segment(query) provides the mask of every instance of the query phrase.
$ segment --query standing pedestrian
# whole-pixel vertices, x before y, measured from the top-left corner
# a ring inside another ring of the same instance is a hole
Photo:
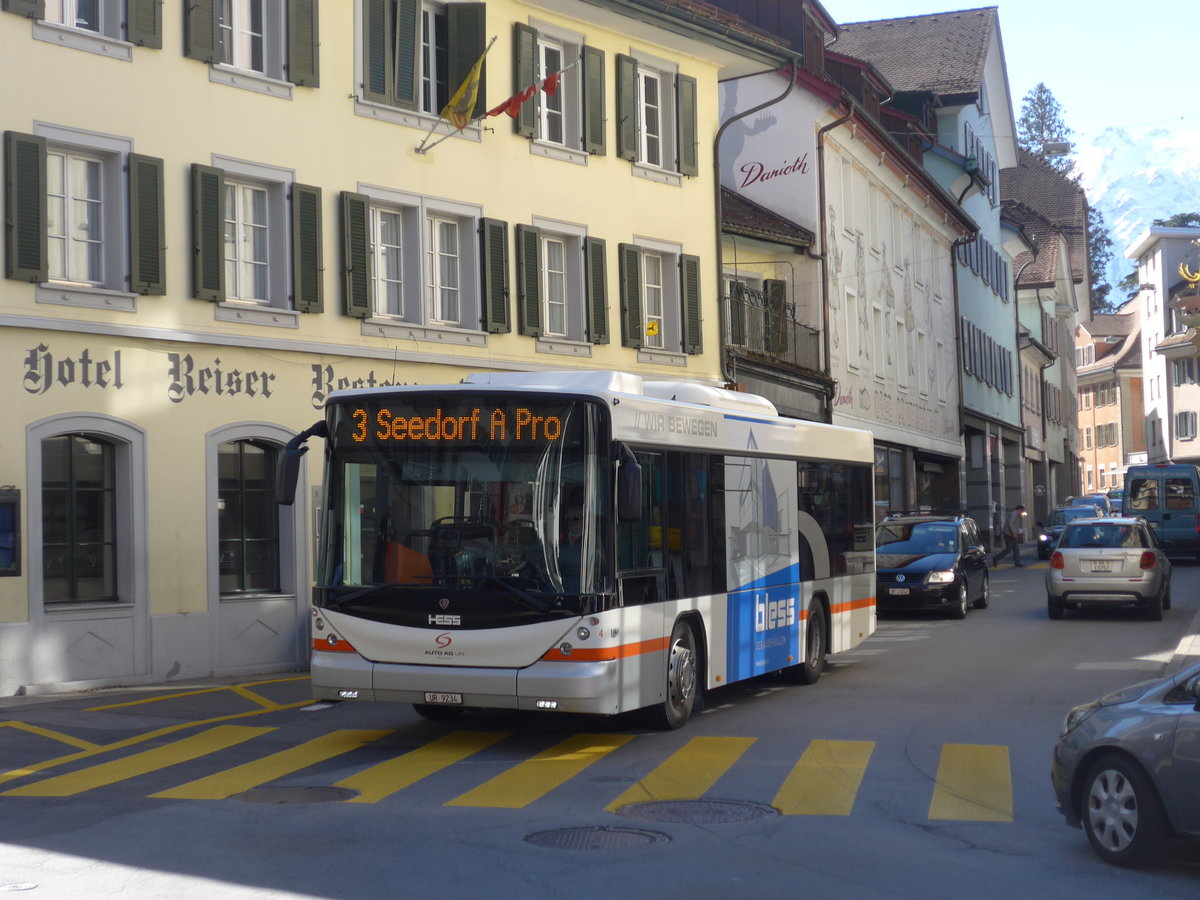
[[[1006,518],[1002,530],[1002,537],[1005,543],[1005,548],[996,554],[993,561],[993,566],[998,565],[1002,558],[1011,553],[1014,567],[1023,567],[1020,556],[1020,545],[1025,537],[1025,520],[1026,513],[1023,505],[1018,504],[1009,514]]]

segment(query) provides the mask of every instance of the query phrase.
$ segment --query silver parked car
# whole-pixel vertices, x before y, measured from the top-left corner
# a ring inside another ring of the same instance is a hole
[[[1070,710],[1055,748],[1051,776],[1059,810],[1072,827],[1082,827],[1096,853],[1107,862],[1122,866],[1147,866],[1165,854],[1173,837],[1200,838],[1200,683],[1200,663],[1194,663],[1167,677],[1137,684]]]
[[[1161,620],[1163,611],[1171,606],[1170,586],[1172,567],[1154,531],[1142,517],[1111,516],[1077,519],[1066,525],[1051,555],[1046,577],[1048,615],[1052,619],[1061,619],[1066,608],[1087,605],[1133,605],[1143,610],[1148,619]]]

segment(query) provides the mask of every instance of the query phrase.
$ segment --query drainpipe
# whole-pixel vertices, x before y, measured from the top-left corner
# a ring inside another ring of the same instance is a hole
[[[826,181],[825,175],[824,146],[825,134],[842,125],[852,117],[853,109],[843,90],[842,94],[841,108],[846,110],[845,114],[819,129],[816,138],[817,170],[818,178],[818,223],[821,251],[817,257],[820,261],[821,275],[820,279],[822,322],[822,348],[826,373],[832,378],[830,320],[831,322],[828,255],[826,246],[827,238]],[[832,402],[825,417],[828,422],[832,422]]]
[[[725,324],[727,320],[726,298],[721,287],[723,280],[723,266],[722,195],[720,141],[727,128],[737,121],[783,101],[794,89],[798,64],[801,60],[800,54],[788,53],[791,57],[787,87],[779,96],[735,115],[721,124],[714,139],[713,156],[716,226],[716,256],[720,346],[719,353],[721,377],[727,384],[735,381],[729,371]]]

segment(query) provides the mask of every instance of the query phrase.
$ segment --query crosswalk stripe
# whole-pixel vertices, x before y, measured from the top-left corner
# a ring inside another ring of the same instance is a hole
[[[374,803],[476,753],[509,736],[508,733],[454,732],[416,748],[400,756],[384,761],[335,783],[335,786],[358,791],[357,795],[345,802]]]
[[[235,745],[273,730],[271,727],[259,727],[222,725],[159,747],[4,792],[9,796],[62,797],[109,785],[197,758]]]
[[[632,740],[633,735],[577,734],[515,766],[473,789],[449,801],[444,805],[498,808],[523,808],[573,777],[608,754]]]
[[[698,799],[727,771],[754,742],[756,738],[728,737],[696,737],[690,741],[641,780],[629,788],[606,807],[606,811],[613,811],[630,804],[648,801]]]
[[[943,744],[928,816],[933,820],[1012,822],[1012,786],[1009,753],[1007,746],[954,744]]]
[[[785,815],[849,815],[876,743],[868,741],[847,741],[813,740],[798,761],[774,798],[772,805]]]
[[[301,744],[227,770],[149,795],[154,798],[173,799],[223,799],[243,792],[317,763],[358,748],[391,733],[383,730],[337,730]]]

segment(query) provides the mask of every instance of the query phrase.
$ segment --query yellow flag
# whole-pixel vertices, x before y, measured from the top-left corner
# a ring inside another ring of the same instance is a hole
[[[485,57],[491,45],[491,41],[472,67],[465,79],[440,113],[441,118],[445,119],[451,123],[461,132],[471,121],[471,114],[475,106],[477,97],[482,65]]]

